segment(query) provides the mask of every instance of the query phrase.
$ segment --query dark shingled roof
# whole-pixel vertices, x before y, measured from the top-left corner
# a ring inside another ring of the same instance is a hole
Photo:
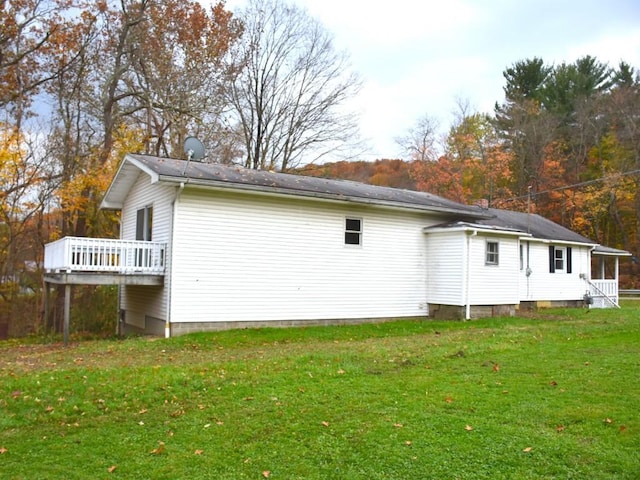
[[[491,208],[487,209],[488,213],[493,214],[492,218],[480,220],[479,224],[502,227],[519,230],[523,232],[529,233],[535,238],[553,241],[582,243],[596,245],[593,253],[600,255],[628,256],[632,255],[627,251],[599,245],[595,242],[539,215]]]
[[[371,185],[350,181],[288,174],[242,168],[242,167],[191,161],[187,164],[185,160],[170,159],[136,154],[128,156],[139,162],[157,175],[160,181],[186,182],[204,185],[260,191],[311,197],[367,203],[454,214],[466,219],[479,219],[487,217],[487,212],[472,206],[465,205],[428,193]]]
[[[529,233],[535,238],[550,240],[593,244],[597,243],[558,224],[539,215],[512,211],[489,208],[485,210],[491,215],[491,218],[481,220],[477,223],[484,225],[503,227]]]

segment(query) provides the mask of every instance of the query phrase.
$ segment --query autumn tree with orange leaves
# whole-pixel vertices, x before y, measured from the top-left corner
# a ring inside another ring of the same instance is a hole
[[[412,174],[416,180],[418,189],[430,192],[459,202],[469,204],[486,200],[490,206],[500,199],[512,196],[510,189],[511,183],[511,156],[502,148],[492,124],[487,116],[476,113],[470,114],[463,112],[459,117],[457,124],[452,127],[446,141],[445,153],[436,160],[416,160],[412,167]]]
[[[44,236],[40,239],[39,256],[44,243],[61,235],[117,236],[118,221],[114,214],[99,211],[98,207],[108,184],[124,153],[134,151],[176,155],[180,144],[188,134],[215,135],[217,118],[222,108],[218,92],[227,72],[225,54],[241,32],[241,26],[220,2],[206,9],[197,2],[159,2],[152,0],[132,0],[87,2],[83,0],[19,0],[0,4],[0,105],[5,113],[1,150],[6,153],[19,143],[23,165],[38,165],[40,170],[47,172],[46,188],[30,216],[42,218]],[[40,188],[34,177],[25,177],[32,183],[23,190],[15,190],[16,204],[24,208]],[[19,237],[12,234],[12,250],[31,251]],[[14,211],[15,222],[33,225],[24,211]],[[11,162],[2,161],[0,176],[12,177]],[[37,257],[32,256],[28,260],[40,268]],[[8,286],[7,275],[18,278],[9,273],[0,280]]]

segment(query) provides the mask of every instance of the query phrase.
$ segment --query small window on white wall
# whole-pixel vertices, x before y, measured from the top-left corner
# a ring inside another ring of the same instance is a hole
[[[519,268],[521,271],[524,270],[524,247],[521,243],[519,246]]]
[[[362,245],[362,219],[354,218],[345,218],[345,245]]]
[[[549,269],[550,273],[572,273],[572,248],[570,247],[549,246]]]
[[[496,241],[486,241],[486,250],[485,265],[499,265],[499,243]]]
[[[151,241],[152,239],[152,206],[147,206],[138,210],[137,209],[136,224],[136,240]]]

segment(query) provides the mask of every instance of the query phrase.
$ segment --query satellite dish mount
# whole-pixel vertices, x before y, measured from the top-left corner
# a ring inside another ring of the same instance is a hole
[[[196,161],[200,161],[204,158],[205,154],[204,146],[200,140],[192,136],[190,136],[185,139],[183,146],[183,150],[187,158],[187,161],[183,170],[182,175],[184,175],[187,168],[191,160]]]

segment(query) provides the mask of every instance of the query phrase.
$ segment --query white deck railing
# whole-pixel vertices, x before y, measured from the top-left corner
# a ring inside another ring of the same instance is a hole
[[[618,281],[614,279],[592,279],[590,282],[590,294],[594,301],[591,308],[609,308],[617,306],[619,301]]]
[[[163,274],[165,269],[165,260],[166,244],[157,242],[104,239],[80,237],[65,237],[59,240],[45,245],[44,267],[47,272],[103,272],[129,274],[137,273],[150,274]]]

